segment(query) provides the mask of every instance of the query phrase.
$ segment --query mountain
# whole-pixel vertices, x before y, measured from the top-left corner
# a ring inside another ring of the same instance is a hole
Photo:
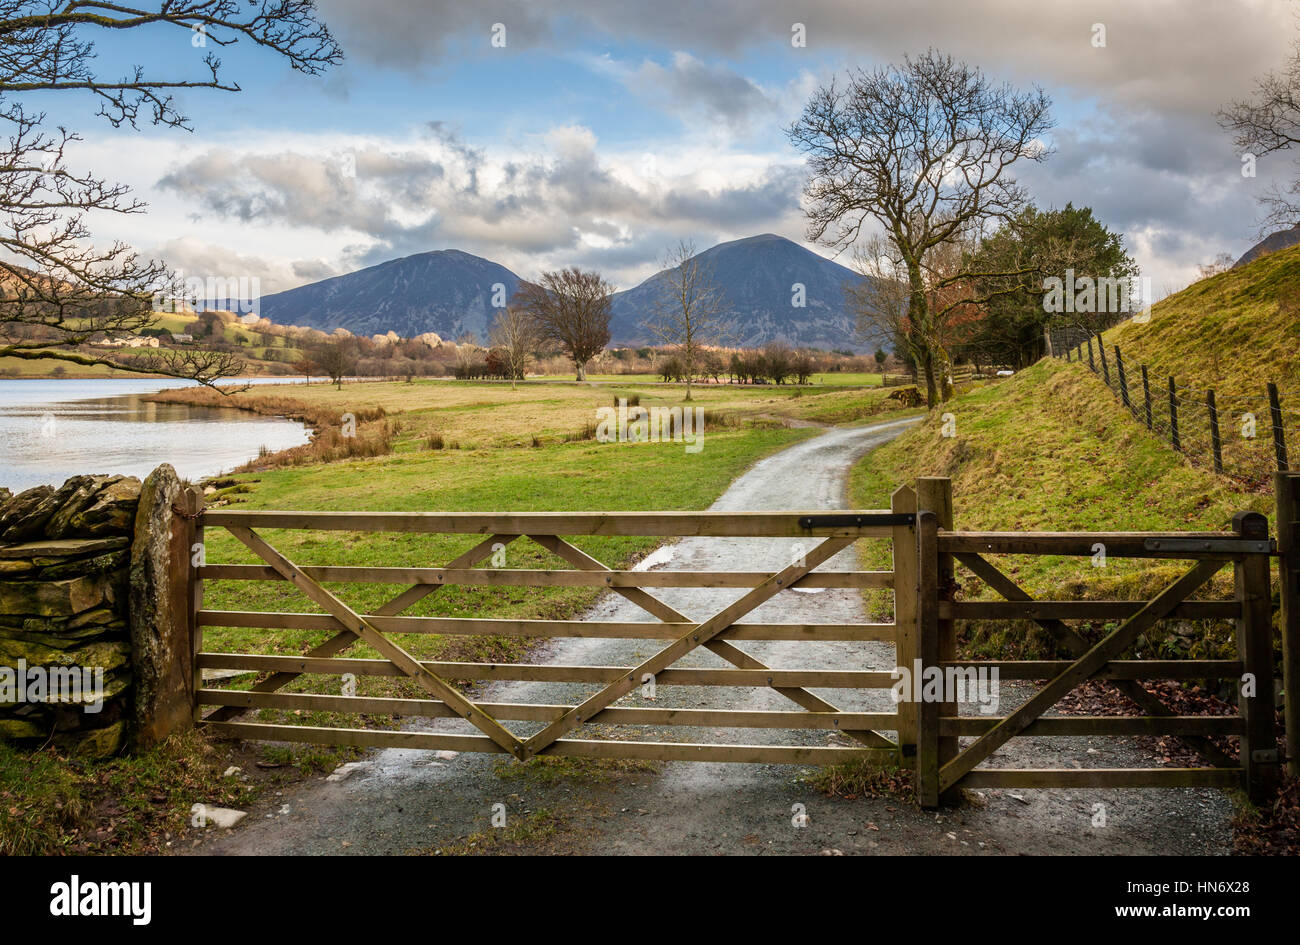
[[[520,285],[520,277],[498,263],[456,250],[439,250],[393,260],[358,271],[262,297],[259,314],[278,324],[312,327],[328,331],[341,327],[363,337],[393,331],[406,338],[432,331],[447,340],[469,331],[485,340],[491,317],[493,296],[499,285],[508,300]],[[711,269],[714,282],[720,287],[734,329],[728,343],[752,348],[777,339],[797,346],[862,350],[854,331],[854,319],[844,303],[843,284],[862,278],[847,268],[779,236],[766,234],[720,244],[702,252],[698,258]],[[616,344],[647,344],[656,342],[644,325],[655,317],[655,304],[665,286],[667,272],[660,272],[633,288],[613,295],[612,341]],[[803,285],[803,306],[794,305],[795,285]]]
[[[453,339],[467,330],[486,339],[494,292],[501,291],[506,300],[515,293],[521,280],[514,272],[492,261],[457,250],[440,250],[403,257],[355,272],[262,297],[260,314],[276,323],[312,327],[328,331],[341,327],[357,335],[383,334],[391,330],[406,338],[433,331],[445,339]]]
[[[1253,261],[1263,255],[1285,249],[1300,243],[1300,225],[1289,229],[1273,233],[1251,248],[1236,262],[1232,268],[1239,268]]]
[[[728,344],[754,348],[775,340],[797,346],[859,350],[864,347],[855,335],[855,320],[844,301],[844,284],[863,279],[848,268],[772,233],[722,243],[699,254],[697,258],[712,271],[712,279],[721,291],[733,329]],[[667,285],[667,269],[613,297],[612,339],[617,344],[654,343],[654,339],[644,325],[655,319],[655,305]],[[803,285],[803,307],[794,305],[795,284]]]

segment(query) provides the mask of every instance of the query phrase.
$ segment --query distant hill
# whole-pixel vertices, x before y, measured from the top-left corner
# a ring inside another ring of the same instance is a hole
[[[847,309],[844,298],[844,283],[863,279],[853,271],[780,236],[765,234],[720,244],[700,253],[698,258],[708,266],[726,301],[734,331],[729,343],[752,348],[777,340],[796,346],[861,350],[864,346],[856,337],[854,316]],[[654,340],[644,326],[655,318],[655,303],[665,289],[666,273],[662,271],[633,288],[616,294],[613,299],[612,337],[616,344],[650,343]],[[804,307],[793,306],[794,284],[804,286]]]
[[[1126,321],[1106,333],[1106,342],[1119,344],[1131,371],[1146,363],[1153,378],[1175,375],[1179,383],[1202,390],[1214,387],[1226,409],[1245,410],[1247,401],[1262,416],[1264,383],[1271,381],[1278,384],[1289,410],[1300,400],[1300,299],[1300,244],[1266,254],[1243,266],[1203,279],[1153,305],[1149,323]]]
[[[407,338],[431,331],[448,340],[468,330],[485,340],[491,317],[494,286],[503,284],[507,299],[515,293],[522,279],[502,265],[461,251],[443,250],[414,255],[264,297],[259,314],[278,324],[292,324],[330,331],[339,327],[366,336],[394,331]],[[863,278],[852,271],[782,237],[767,234],[720,244],[700,254],[723,293],[734,329],[729,344],[756,346],[779,340],[797,346],[861,350],[864,346],[855,338],[854,319],[844,303],[844,283]],[[613,295],[612,340],[616,344],[646,344],[655,342],[644,325],[655,316],[655,303],[664,287],[665,274],[661,272],[631,289]],[[804,306],[792,305],[796,284],[803,285]]]
[[[449,340],[469,330],[485,340],[491,317],[494,286],[503,285],[506,299],[515,293],[521,280],[514,272],[492,261],[457,250],[441,250],[414,255],[264,297],[261,301],[260,314],[276,323],[312,327],[328,331],[341,327],[357,335],[383,334],[391,330],[406,338],[432,331]]]
[[[1245,265],[1265,254],[1288,248],[1300,243],[1300,225],[1289,229],[1276,232],[1270,235],[1258,243],[1249,250],[1234,264],[1233,268],[1237,268]]]

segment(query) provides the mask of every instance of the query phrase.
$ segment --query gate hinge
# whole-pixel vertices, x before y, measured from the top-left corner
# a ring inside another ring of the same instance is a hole
[[[906,525],[915,525],[916,517],[915,513],[881,513],[877,514],[832,514],[803,516],[798,519],[800,527],[806,529],[848,527],[876,527]]]
[[[1263,749],[1259,750],[1252,750],[1251,755],[1251,761],[1255,763],[1266,764],[1275,764],[1279,762],[1279,752],[1275,749]]]

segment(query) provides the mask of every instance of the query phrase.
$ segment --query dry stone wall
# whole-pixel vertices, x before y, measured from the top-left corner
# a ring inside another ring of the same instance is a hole
[[[181,486],[172,468],[163,465],[144,481],[124,476],[76,476],[57,488],[42,485],[14,495],[0,489],[0,737],[30,745],[49,744],[83,756],[108,757],[131,743],[151,744],[190,721],[187,681],[177,667],[187,665],[187,627],[171,610],[176,598],[168,559],[174,521],[172,505]]]

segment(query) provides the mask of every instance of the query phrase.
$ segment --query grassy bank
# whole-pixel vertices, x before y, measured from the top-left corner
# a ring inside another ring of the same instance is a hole
[[[953,415],[956,436],[944,437],[939,411],[896,440],[865,457],[854,469],[851,486],[858,507],[887,507],[890,491],[917,476],[951,476],[957,528],[981,530],[1228,530],[1232,516],[1242,510],[1270,511],[1271,499],[1191,466],[1117,406],[1106,387],[1082,365],[1045,361],[1002,383],[959,396],[943,409]],[[1154,592],[1181,572],[1182,564],[1110,559],[1100,569],[1088,558],[1010,556],[998,559],[1007,574],[1036,596],[1052,599],[1088,598],[1101,599],[1135,598]],[[966,642],[974,652],[1006,658],[1031,658],[1048,653],[1046,633],[1025,622],[983,625],[970,631]],[[1232,651],[1232,627],[1223,622],[1201,626],[1176,626],[1152,645],[1156,653],[1201,657],[1222,656]],[[966,572],[959,571],[963,597],[971,599],[998,597]],[[1230,579],[1230,570],[1218,578],[1221,591]]]

